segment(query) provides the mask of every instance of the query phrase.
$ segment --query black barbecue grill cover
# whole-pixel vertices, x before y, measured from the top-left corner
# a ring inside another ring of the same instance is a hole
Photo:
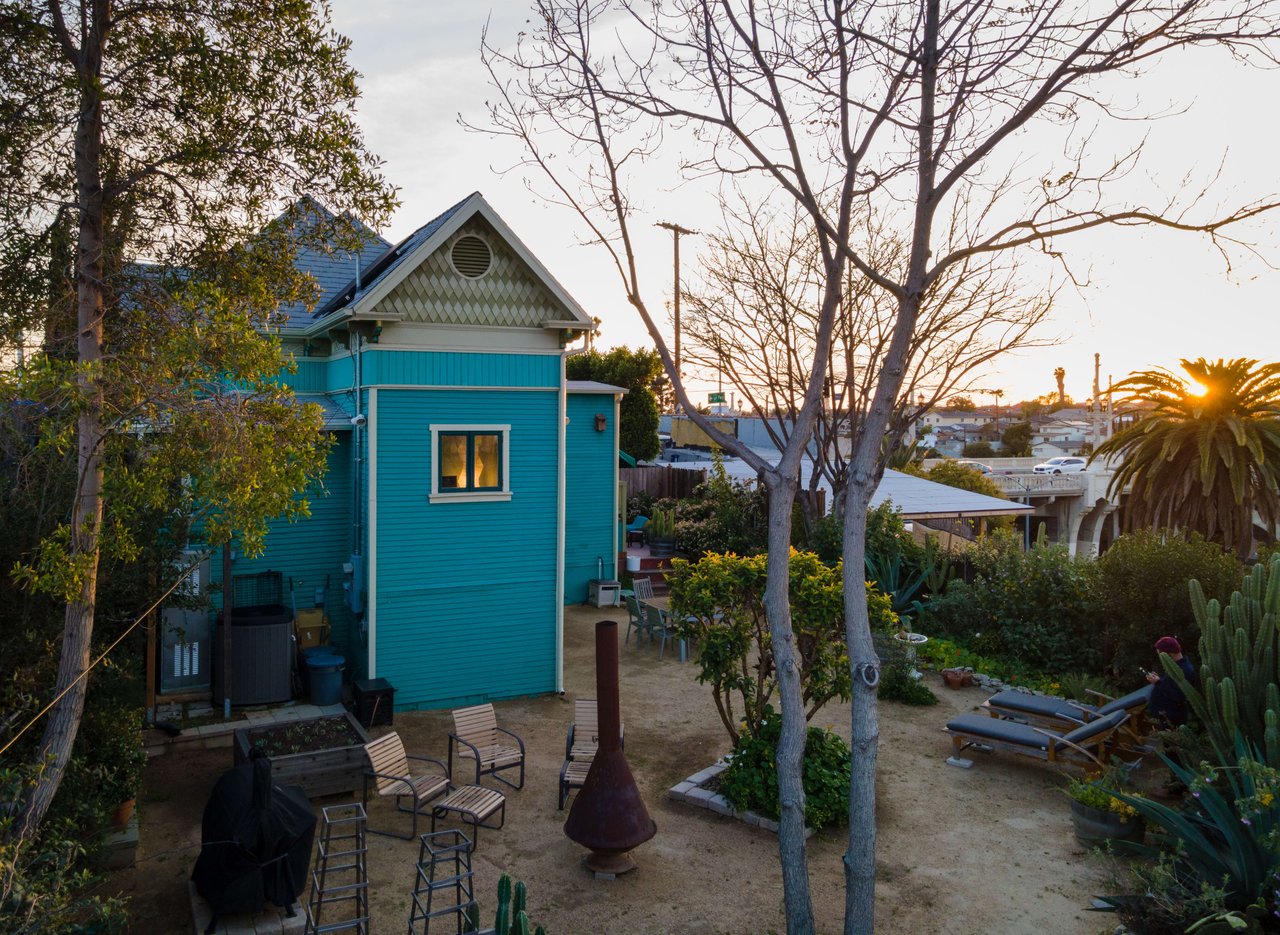
[[[312,808],[302,788],[273,786],[270,761],[261,751],[254,749],[250,761],[230,769],[217,781],[204,811],[202,823],[202,848],[191,876],[199,892],[209,902],[216,921],[218,915],[260,911],[266,900],[289,909],[305,886],[316,822]]]

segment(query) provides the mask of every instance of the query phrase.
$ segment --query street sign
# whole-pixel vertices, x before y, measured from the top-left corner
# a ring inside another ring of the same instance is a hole
[[[713,392],[709,394],[709,404],[722,404],[726,401],[724,392]]]

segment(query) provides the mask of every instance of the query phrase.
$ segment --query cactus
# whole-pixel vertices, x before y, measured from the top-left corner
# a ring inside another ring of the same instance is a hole
[[[1275,554],[1268,565],[1257,564],[1244,576],[1240,590],[1233,593],[1225,608],[1216,600],[1206,600],[1199,582],[1192,580],[1189,587],[1192,608],[1202,633],[1199,646],[1201,668],[1198,688],[1188,684],[1179,667],[1167,658],[1162,660],[1166,671],[1182,689],[1223,762],[1233,762],[1236,732],[1274,768],[1280,768],[1280,617],[1280,554]]]
[[[531,925],[526,909],[527,901],[527,891],[524,882],[512,882],[510,876],[504,873],[500,877],[498,885],[498,907],[495,919],[494,932],[498,935],[530,935]],[[540,926],[533,930],[534,935],[546,935],[545,930]]]
[[[507,935],[510,929],[510,916],[512,892],[512,882],[510,876],[504,873],[500,877],[498,885],[498,905],[494,927],[497,935]]]

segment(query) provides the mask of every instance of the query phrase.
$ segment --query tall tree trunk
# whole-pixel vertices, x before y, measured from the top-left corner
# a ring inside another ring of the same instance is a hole
[[[851,730],[851,777],[849,793],[849,841],[844,859],[846,904],[844,932],[849,935],[874,932],[876,827],[875,816],[875,784],[878,755],[878,702],[877,691],[880,663],[873,641],[866,598],[864,564],[867,507],[876,481],[862,482],[853,480],[855,472],[851,470],[844,516],[844,578],[847,644],[852,677]]]
[[[75,140],[76,177],[79,218],[77,253],[77,339],[79,407],[77,426],[78,464],[76,493],[72,509],[70,555],[74,563],[84,562],[79,596],[66,607],[60,662],[54,696],[59,698],[48,716],[39,751],[40,776],[26,799],[19,827],[23,835],[35,834],[58,789],[68,763],[83,713],[94,621],[103,499],[102,425],[103,395],[99,366],[102,352],[104,300],[103,277],[104,198],[101,170],[102,106],[100,84],[102,40],[108,12],[105,0],[94,3],[80,49],[74,49],[64,40],[68,54],[76,56],[81,104]]]
[[[765,475],[768,491],[768,558],[764,604],[769,625],[781,706],[781,734],[776,753],[776,764],[779,788],[780,816],[778,837],[788,935],[812,935],[815,929],[807,866],[805,827],[805,797],[803,785],[803,758],[807,729],[800,673],[789,604],[790,558],[793,506],[798,485],[797,478],[778,472],[770,472]]]

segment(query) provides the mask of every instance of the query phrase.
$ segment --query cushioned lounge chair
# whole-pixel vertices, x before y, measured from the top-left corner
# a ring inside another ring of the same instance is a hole
[[[1130,716],[1120,730],[1128,744],[1136,746],[1142,742],[1144,712],[1151,696],[1152,686],[1148,685],[1121,697],[1113,699],[1093,691],[1088,692],[1104,703],[1096,705],[1082,704],[1064,699],[1037,695],[1015,690],[1002,691],[986,701],[983,706],[991,716],[1010,719],[1057,731],[1069,731],[1078,726],[1119,711],[1124,712]]]
[[[1098,718],[1063,734],[1011,720],[974,714],[961,715],[947,724],[945,731],[951,734],[956,755],[971,746],[1003,750],[1044,760],[1048,762],[1083,766],[1086,771],[1103,768],[1117,729],[1129,718],[1122,709]]]

